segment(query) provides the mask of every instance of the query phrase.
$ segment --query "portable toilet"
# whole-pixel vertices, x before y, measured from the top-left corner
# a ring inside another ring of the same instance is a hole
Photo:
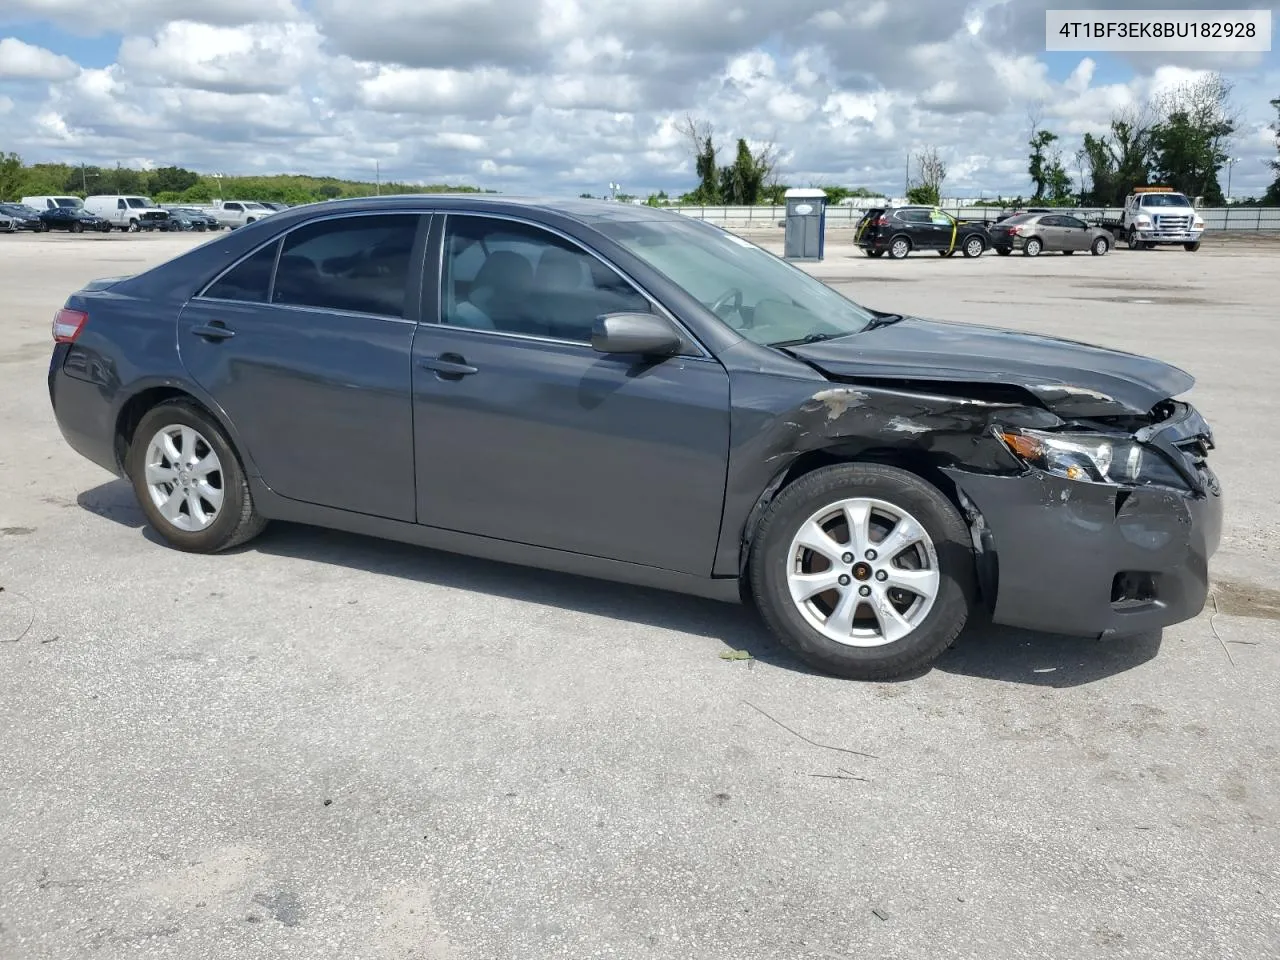
[[[785,191],[784,198],[786,209],[784,243],[784,258],[791,260],[822,260],[824,255],[826,195],[823,190],[815,188],[792,188]]]

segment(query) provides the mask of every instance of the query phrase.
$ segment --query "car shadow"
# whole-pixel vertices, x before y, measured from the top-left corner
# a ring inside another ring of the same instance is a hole
[[[434,585],[472,591],[716,639],[726,647],[725,652],[744,651],[760,662],[798,673],[824,677],[795,658],[771,636],[752,607],[465,556],[367,536],[276,521],[261,535],[238,550],[335,565]],[[910,682],[934,669],[960,676],[1043,687],[1066,688],[1087,684],[1134,669],[1157,656],[1162,639],[1159,632],[1121,640],[1099,641],[1000,627],[983,622],[972,624],[932,667],[892,682]],[[131,529],[140,529],[147,541],[164,546],[164,541],[149,527],[128,483],[115,479],[78,495],[77,502],[86,511]]]

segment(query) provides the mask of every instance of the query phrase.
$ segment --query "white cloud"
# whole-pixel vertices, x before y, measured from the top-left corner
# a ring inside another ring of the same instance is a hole
[[[0,116],[9,113],[14,107],[14,103],[12,99],[4,95],[0,95]]]
[[[294,20],[302,16],[292,0],[4,0],[4,12],[11,20],[45,19],[73,32],[87,34],[136,30],[148,32],[170,21],[186,20],[217,25],[238,25],[247,23]]]
[[[26,43],[14,37],[0,38],[0,79],[57,81],[70,79],[79,73],[80,68],[73,60],[41,47]]]
[[[118,61],[138,82],[161,86],[176,86],[231,93],[285,93],[297,84],[306,70],[316,66],[321,36],[311,23],[273,23],[223,27],[178,20],[166,25],[153,37],[126,37],[119,48]]]
[[[1026,191],[1027,110],[1037,107],[1069,157],[1084,132],[1103,132],[1111,113],[1196,75],[1204,58],[1130,59],[1134,76],[1116,80],[1116,59],[1084,56],[1052,69],[1043,57],[1043,9],[1050,5],[1087,5],[1081,0],[727,0],[333,0],[0,0],[0,20],[37,17],[79,32],[111,31],[123,35],[114,64],[82,70],[65,56],[13,39],[0,42],[0,75],[17,78],[0,101],[0,141],[28,158],[112,163],[128,158],[228,172],[305,171],[372,178],[376,159],[384,179],[461,182],[513,191],[601,191],[612,180],[633,191],[688,189],[695,178],[680,120],[690,113],[713,123],[722,158],[731,155],[739,136],[755,146],[775,140],[788,183],[835,182],[900,193],[906,154],[936,144],[949,166],[948,191]],[[1280,90],[1280,75],[1239,61],[1237,101],[1246,108],[1233,191],[1261,192],[1272,177],[1262,161],[1275,155],[1266,101]]]

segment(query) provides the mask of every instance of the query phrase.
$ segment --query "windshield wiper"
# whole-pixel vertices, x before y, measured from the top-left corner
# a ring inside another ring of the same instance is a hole
[[[775,347],[784,347],[805,344],[815,343],[833,339],[838,336],[842,336],[845,334],[837,334],[816,332],[809,334],[802,338],[771,343],[770,346]]]
[[[894,314],[879,315],[873,318],[863,330],[871,330],[896,323],[903,320],[905,316]]]

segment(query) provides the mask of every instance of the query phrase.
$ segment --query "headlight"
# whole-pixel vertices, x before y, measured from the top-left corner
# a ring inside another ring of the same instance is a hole
[[[1159,485],[1185,490],[1189,489],[1186,482],[1167,459],[1157,451],[1128,438],[1087,433],[1056,433],[1028,430],[999,429],[997,434],[1008,449],[1024,462],[1049,474],[1073,480],[1128,485]]]
[[[1205,225],[1203,219],[1196,217],[1194,221],[1194,227],[1197,229],[1203,229]]]
[[[1140,215],[1135,218],[1135,222],[1137,225],[1144,226],[1150,225],[1151,221],[1150,217],[1146,215]]]

